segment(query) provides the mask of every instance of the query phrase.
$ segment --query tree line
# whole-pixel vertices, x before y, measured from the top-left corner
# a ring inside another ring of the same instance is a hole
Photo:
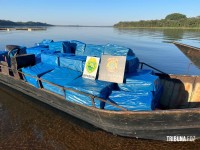
[[[8,27],[13,26],[52,26],[50,24],[38,22],[31,22],[33,21],[25,22],[15,22],[8,20],[0,20],[0,25],[1,27],[5,27],[6,25],[6,27],[10,26]]]
[[[122,28],[133,27],[174,27],[179,28],[177,27],[188,28],[200,28],[200,16],[189,18],[186,17],[186,15],[177,13],[173,13],[166,16],[165,19],[157,20],[152,20],[130,21],[131,22],[126,21],[124,22],[120,22],[114,25],[114,27]]]

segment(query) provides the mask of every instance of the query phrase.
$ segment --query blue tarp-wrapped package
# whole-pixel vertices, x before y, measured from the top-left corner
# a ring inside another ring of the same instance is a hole
[[[25,81],[26,81],[30,84],[36,87],[37,88],[39,88],[40,87],[38,82],[37,77],[41,77],[44,74],[54,69],[56,67],[48,64],[43,63],[39,63],[35,65],[30,67],[22,68],[22,72],[25,73],[24,77]]]
[[[71,49],[72,53],[75,53],[77,55],[84,55],[84,51],[85,51],[86,44],[79,41],[73,40],[70,41]]]
[[[35,54],[35,60],[36,64],[41,62],[41,53],[45,51],[48,51],[48,48],[46,48],[38,46],[38,47],[27,48],[26,51],[27,54]]]
[[[48,54],[42,53],[41,56],[41,62],[51,65],[55,66],[59,66],[59,59],[57,55],[52,54]]]
[[[86,56],[90,56],[101,57],[102,53],[103,54],[105,46],[103,45],[99,45],[87,44],[85,49],[84,54]]]
[[[107,44],[106,46],[105,44],[104,55],[122,56],[135,56],[135,55],[131,49],[121,46],[112,44]]]
[[[59,63],[60,67],[64,67],[78,71],[83,72],[86,59],[86,56],[67,56],[63,57],[60,57],[59,59]]]
[[[149,72],[144,70],[144,71],[142,70],[135,73],[127,74],[126,73],[125,79],[125,83],[119,84],[118,85],[120,89],[120,90],[127,91],[134,91],[132,92],[141,91],[156,91],[157,89],[160,85],[160,81],[159,77],[151,74],[149,74]]]
[[[68,41],[59,41],[57,42],[53,42],[49,43],[49,50],[58,51],[62,53],[71,53],[70,42]]]
[[[125,72],[128,73],[132,73],[136,72],[139,66],[139,59],[137,57],[133,56],[127,56],[126,59],[126,63]]]
[[[39,55],[44,51],[48,51],[48,48],[37,47],[33,47],[31,48],[27,48],[26,51],[27,54],[35,54],[35,56]]]
[[[108,97],[111,92],[113,87],[113,83],[102,81],[97,80],[93,80],[87,79],[81,77],[79,78],[78,78],[72,82],[68,83],[70,84],[65,85],[66,88],[70,88],[76,90],[89,94],[93,95],[100,98],[105,99]],[[80,102],[80,100],[85,101],[86,102],[81,102],[83,103],[88,102],[88,105],[92,105],[90,104],[92,103],[87,101],[89,100],[82,99],[81,95],[78,99],[81,99],[78,101]],[[66,100],[68,100],[68,97],[66,92]],[[77,96],[80,94],[76,95]]]
[[[69,90],[65,90],[66,100],[70,101],[74,103],[81,104],[87,106],[93,106],[91,98],[87,95],[78,93],[78,92],[73,91]],[[98,108],[103,108],[105,104],[97,99],[95,97],[94,101],[95,107]]]
[[[153,98],[152,92],[142,92],[138,93],[122,91],[113,91],[112,93],[107,100],[112,103],[122,107],[130,111],[148,111],[154,109]],[[114,110],[118,111],[121,110],[121,109],[110,104],[106,103],[104,109],[107,110]]]
[[[46,80],[41,82],[43,83],[42,84],[44,88],[45,89],[60,95],[64,96],[64,92],[63,89],[48,83],[49,82],[50,82],[57,85],[62,86],[62,87],[68,83],[69,83],[75,79],[81,76],[83,74],[79,72],[71,69],[66,68],[62,68],[58,67],[56,68],[50,72],[47,73],[42,76],[41,77],[42,80]],[[44,81],[49,81],[47,82]]]

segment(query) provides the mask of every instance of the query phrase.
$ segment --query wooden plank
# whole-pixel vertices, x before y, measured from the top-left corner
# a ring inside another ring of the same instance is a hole
[[[200,77],[197,77],[194,84],[194,89],[191,96],[190,102],[199,102],[200,104]]]

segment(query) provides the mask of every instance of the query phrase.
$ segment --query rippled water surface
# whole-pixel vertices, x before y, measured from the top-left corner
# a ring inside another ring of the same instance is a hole
[[[0,149],[4,150],[17,149],[50,149],[62,150],[69,149],[82,149],[89,150],[98,149],[102,150],[107,149],[125,149],[129,150],[136,149],[198,149],[200,148],[200,141],[192,142],[179,142],[175,143],[127,138],[116,136],[98,129],[93,126],[51,107],[36,100],[17,91],[0,84]],[[28,47],[33,45],[34,43],[39,42],[43,39],[66,40],[74,39],[82,41],[86,43],[101,44],[112,43],[126,46],[133,49],[136,55],[139,59],[167,73],[184,74],[200,74],[200,70],[179,50],[170,42],[177,41],[199,47],[200,47],[200,30],[167,30],[145,29],[117,29],[109,27],[102,28],[92,27],[51,27],[44,31],[36,31],[32,32],[24,31],[0,31],[0,49],[4,49],[5,45],[10,44],[14,44],[23,45]]]

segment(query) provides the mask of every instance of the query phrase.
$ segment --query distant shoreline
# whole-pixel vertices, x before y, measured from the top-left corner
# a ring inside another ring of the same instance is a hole
[[[200,30],[200,27],[115,27],[113,28],[124,29],[138,29],[136,28],[141,29],[191,29]]]

